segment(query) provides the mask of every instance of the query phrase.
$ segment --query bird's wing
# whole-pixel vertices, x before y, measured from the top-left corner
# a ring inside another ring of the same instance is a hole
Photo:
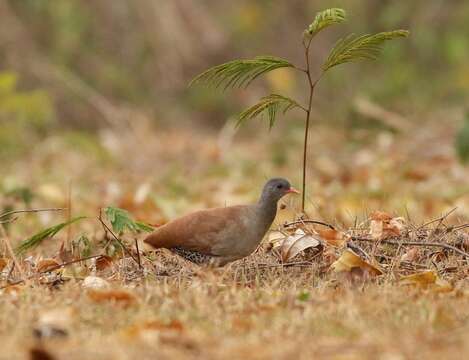
[[[230,207],[210,209],[197,211],[176,219],[160,227],[147,237],[144,241],[156,248],[166,248],[181,247],[188,250],[197,251],[205,254],[220,255],[213,252],[218,243],[226,241],[231,237],[233,233],[242,233],[245,227],[244,214],[247,213],[247,206],[230,206]]]

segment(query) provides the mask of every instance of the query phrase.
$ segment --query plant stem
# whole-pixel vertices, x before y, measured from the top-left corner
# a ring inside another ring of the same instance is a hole
[[[303,156],[303,165],[302,188],[302,211],[304,214],[305,208],[306,186],[306,175],[307,153],[308,137],[309,131],[310,117],[312,106],[312,100],[314,89],[316,82],[313,83],[311,76],[309,56],[309,51],[311,40],[309,40],[307,44],[304,44],[305,52],[306,68],[306,72],[310,89],[309,90],[309,97],[308,106],[306,110],[306,119],[304,139]]]

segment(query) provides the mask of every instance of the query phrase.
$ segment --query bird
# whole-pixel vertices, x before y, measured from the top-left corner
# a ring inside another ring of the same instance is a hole
[[[217,267],[223,266],[233,261],[246,257],[256,250],[274,220],[277,210],[277,203],[284,195],[300,192],[291,186],[288,180],[281,178],[272,178],[265,183],[261,195],[256,203],[248,205],[239,205],[207,209],[196,211],[173,220],[161,226],[145,238],[144,242],[155,248],[165,248],[187,260],[198,265],[209,265]]]

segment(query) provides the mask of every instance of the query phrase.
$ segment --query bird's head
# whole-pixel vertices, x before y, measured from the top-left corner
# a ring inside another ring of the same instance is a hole
[[[290,185],[289,181],[283,178],[273,178],[268,180],[263,189],[261,197],[261,201],[276,202],[280,199],[287,194],[292,193],[300,194],[301,193]]]

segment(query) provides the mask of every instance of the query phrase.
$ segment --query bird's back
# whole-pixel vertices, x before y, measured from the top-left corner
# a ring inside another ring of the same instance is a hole
[[[216,208],[197,211],[176,219],[160,227],[147,237],[144,241],[156,248],[181,248],[209,255],[218,256],[225,256],[230,255],[235,252],[243,251],[243,249],[237,249],[246,237],[252,237],[249,222],[255,221],[255,213],[252,206],[239,205],[221,208]]]

